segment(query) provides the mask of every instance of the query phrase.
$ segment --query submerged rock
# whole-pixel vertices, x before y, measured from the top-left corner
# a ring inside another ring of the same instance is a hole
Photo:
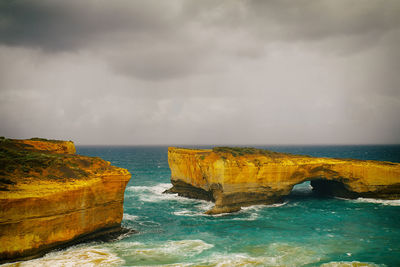
[[[281,202],[291,191],[294,185],[310,180],[314,191],[326,195],[350,198],[364,197],[386,199],[400,199],[400,164],[396,163],[366,160],[321,158],[280,153],[265,150],[250,148],[240,148],[218,147],[211,150],[207,149],[190,149],[170,147],[168,151],[168,160],[171,171],[171,182],[174,186],[166,192],[177,193],[181,196],[214,201],[216,205],[206,213],[214,214],[238,211],[240,207],[258,204],[271,204]]]
[[[124,192],[131,175],[126,169],[111,166],[109,162],[99,158],[76,155],[73,142],[69,141],[46,140],[37,138],[29,140],[16,140],[0,138],[0,262],[14,261],[21,259],[29,259],[40,256],[52,249],[74,244],[89,239],[111,237],[122,231],[121,226]]]

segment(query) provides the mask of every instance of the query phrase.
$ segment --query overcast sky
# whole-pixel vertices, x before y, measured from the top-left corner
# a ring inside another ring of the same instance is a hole
[[[162,0],[156,1],[100,0],[96,1],[66,0],[1,0],[0,5],[0,135],[12,138],[41,137],[72,140],[79,144],[345,144],[400,143],[400,0],[280,0],[274,1]]]

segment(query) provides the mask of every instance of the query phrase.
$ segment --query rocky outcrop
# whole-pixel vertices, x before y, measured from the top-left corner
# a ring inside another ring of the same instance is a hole
[[[123,200],[125,188],[131,176],[128,170],[112,166],[108,162],[98,158],[74,155],[75,149],[72,142],[36,140],[13,140],[0,138],[0,262],[13,261],[19,259],[27,259],[40,256],[51,249],[121,231],[120,226],[123,214]]]
[[[20,144],[25,144],[24,148],[26,149],[35,150],[41,150],[49,152],[61,153],[66,154],[75,154],[76,152],[75,146],[73,142],[71,141],[53,140],[49,140],[41,138],[30,138],[32,139],[22,140],[18,140],[14,139],[13,141]]]
[[[286,154],[251,148],[232,148],[222,147],[211,150],[203,149],[199,150],[170,147],[168,151],[168,160],[171,171],[171,180],[173,187],[167,192],[176,193],[182,196],[215,201],[215,206],[206,213],[211,214],[238,211],[241,207],[256,204],[270,204],[280,202],[290,193],[294,185],[310,180],[314,190],[318,193],[349,198],[366,197],[388,199],[400,199],[400,164],[396,163],[364,160],[323,158]]]

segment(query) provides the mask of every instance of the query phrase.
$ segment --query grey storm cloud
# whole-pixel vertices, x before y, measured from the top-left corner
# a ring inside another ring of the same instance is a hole
[[[5,0],[0,2],[0,119],[2,135],[25,137],[36,135],[72,139],[83,143],[155,143],[400,143],[400,124],[397,118],[400,111],[400,53],[398,46],[400,39],[400,0],[307,0],[289,1],[225,0],[117,1],[95,0],[84,1],[72,0]]]
[[[4,44],[39,47],[45,50],[54,51],[78,49],[83,46],[87,46],[100,41],[105,41],[109,38],[115,38],[121,32],[134,33],[139,39],[142,34],[148,35],[164,31],[172,22],[166,15],[163,3],[152,1],[130,2],[128,5],[126,1],[92,1],[80,1],[74,0],[70,1],[50,0],[39,1],[25,0],[19,1],[8,0],[0,2],[1,29],[1,40]],[[154,4],[160,7],[153,10]]]
[[[166,78],[189,74],[198,71],[201,61],[226,48],[216,38],[223,38],[224,34],[231,35],[245,33],[243,42],[254,42],[250,47],[252,53],[247,52],[238,47],[234,55],[258,53],[253,50],[261,50],[269,43],[280,41],[293,42],[310,42],[350,36],[355,39],[345,40],[336,47],[326,47],[334,50],[349,49],[356,52],[381,38],[386,32],[398,29],[400,25],[400,3],[396,1],[334,1],[330,0],[268,1],[101,1],[20,0],[8,0],[0,2],[0,42],[7,45],[39,48],[47,52],[76,51],[82,49],[96,50],[99,55],[103,54],[116,71],[146,79],[162,80]]]
[[[231,28],[246,28],[271,35],[275,38],[298,39],[319,39],[339,35],[357,35],[373,32],[383,33],[389,30],[398,28],[400,21],[399,17],[400,5],[398,1],[383,0],[373,1],[326,0],[316,1],[312,0],[286,1],[206,1],[120,1],[81,1],[73,0],[69,1],[51,0],[36,1],[30,0],[4,0],[0,4],[2,42],[9,44],[38,46],[48,49],[72,49],[98,41],[107,37],[114,37],[122,32],[135,34],[138,39],[142,34],[147,36],[159,33],[158,38],[164,38],[195,20],[197,22]]]

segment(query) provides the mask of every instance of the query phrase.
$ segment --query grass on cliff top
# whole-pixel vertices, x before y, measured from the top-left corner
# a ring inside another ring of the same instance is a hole
[[[215,147],[211,150],[216,153],[229,153],[233,155],[234,157],[247,155],[252,154],[259,154],[272,157],[277,157],[285,154],[264,149],[260,149],[249,147]]]
[[[29,140],[36,141],[49,142],[56,143],[60,143],[64,142],[63,140],[47,139],[43,138],[35,137],[33,138],[32,138]]]
[[[69,178],[84,178],[88,176],[88,173],[83,170],[80,166],[88,166],[92,163],[88,160],[80,159],[76,159],[71,155],[54,153],[29,149],[26,149],[31,146],[26,144],[15,142],[11,139],[0,137],[0,191],[8,191],[10,186],[16,184],[21,180],[29,177],[40,180],[57,180],[62,181]]]
[[[49,139],[41,138],[37,137],[34,137],[29,139],[29,140],[34,141],[50,142],[55,143],[60,143],[64,142],[63,140]],[[0,136],[0,142],[12,142],[13,139],[9,139],[4,137],[5,136]]]

